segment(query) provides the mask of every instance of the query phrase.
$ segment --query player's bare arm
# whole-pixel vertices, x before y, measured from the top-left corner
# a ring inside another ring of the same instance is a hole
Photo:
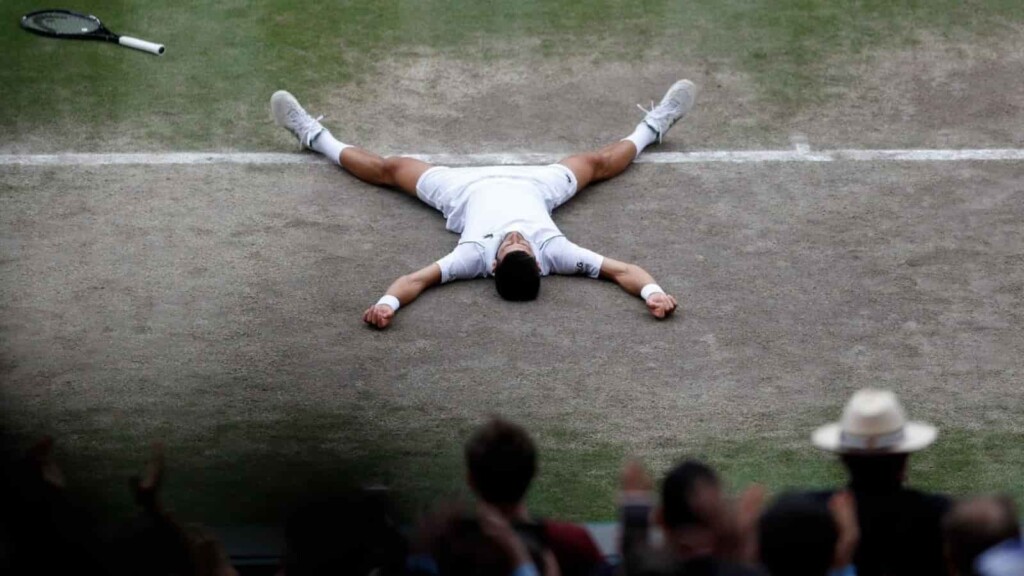
[[[653,277],[642,268],[634,264],[626,263],[605,257],[600,270],[600,278],[613,281],[629,294],[643,298],[649,311],[655,318],[664,319],[673,313],[677,307],[677,302],[674,297],[664,292],[656,283]]]
[[[402,306],[410,304],[425,290],[441,282],[441,271],[438,263],[433,263],[428,266],[410,274],[404,275],[396,279],[388,288],[384,297],[374,305],[367,309],[363,316],[363,321],[380,329],[388,327],[392,321],[397,310],[395,304]]]

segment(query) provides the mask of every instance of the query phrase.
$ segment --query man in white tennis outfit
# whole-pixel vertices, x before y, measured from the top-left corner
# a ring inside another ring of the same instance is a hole
[[[575,274],[612,280],[630,294],[643,298],[652,316],[663,320],[675,311],[678,302],[657,285],[652,276],[640,267],[605,257],[568,241],[551,219],[551,212],[589,184],[620,175],[647,146],[661,139],[670,127],[692,108],[697,89],[689,80],[681,80],[672,85],[658,106],[653,107],[627,138],[594,151],[573,155],[549,166],[506,166],[459,168],[440,167],[408,157],[384,157],[338,141],[286,91],[277,91],[270,100],[275,121],[298,138],[301,146],[325,155],[357,178],[372,184],[396,188],[443,212],[449,230],[462,235],[455,249],[438,261],[394,281],[380,300],[363,313],[364,322],[385,329],[392,321],[398,309],[413,302],[426,288],[455,280],[494,276],[498,293],[507,300],[524,301],[537,298],[541,276],[552,274]]]

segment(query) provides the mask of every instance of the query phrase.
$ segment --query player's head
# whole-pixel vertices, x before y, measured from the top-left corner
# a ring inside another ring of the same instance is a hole
[[[536,298],[540,288],[540,271],[531,246],[519,232],[510,232],[502,240],[498,248],[494,265],[494,273],[497,292],[502,298],[512,301],[528,301]]]
[[[484,501],[499,506],[510,506],[518,504],[524,497],[536,470],[536,452],[535,445],[525,429],[511,422],[496,418],[476,430],[465,447],[465,456],[470,487]]]

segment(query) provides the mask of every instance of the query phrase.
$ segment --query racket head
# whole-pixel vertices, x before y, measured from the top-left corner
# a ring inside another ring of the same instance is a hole
[[[116,42],[118,37],[107,29],[96,16],[61,9],[48,9],[29,13],[21,18],[21,27],[30,32],[44,36],[58,38],[107,40]]]

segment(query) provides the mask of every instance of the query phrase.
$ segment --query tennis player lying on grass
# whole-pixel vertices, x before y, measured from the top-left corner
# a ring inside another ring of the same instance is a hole
[[[506,300],[527,301],[537,298],[541,276],[552,274],[578,274],[612,280],[630,294],[643,298],[651,315],[660,319],[668,317],[677,308],[677,301],[658,286],[651,275],[638,266],[607,258],[574,244],[561,233],[551,218],[551,212],[589,184],[615,177],[623,172],[647,146],[661,140],[670,127],[692,108],[696,94],[694,83],[684,79],[672,85],[658,106],[652,108],[627,138],[598,150],[571,156],[549,166],[509,166],[458,168],[436,166],[411,158],[381,156],[336,140],[331,133],[305,111],[291,94],[281,90],[272,95],[271,106],[276,122],[297,137],[302,147],[324,154],[359,179],[371,184],[396,188],[443,212],[449,230],[462,235],[455,249],[436,262],[394,281],[380,300],[363,314],[364,322],[383,329],[391,323],[399,307],[411,303],[427,288],[454,280],[493,276],[499,295]]]

